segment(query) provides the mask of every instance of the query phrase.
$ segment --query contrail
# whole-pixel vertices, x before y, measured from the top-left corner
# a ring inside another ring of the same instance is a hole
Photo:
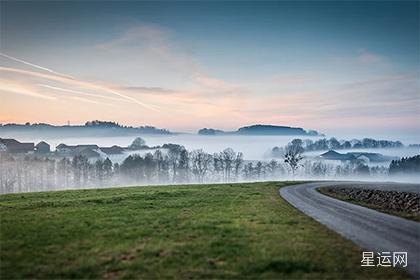
[[[75,84],[79,86],[86,87],[94,89],[108,92],[123,98],[144,107],[157,112],[161,112],[161,111],[150,105],[141,102],[131,97],[106,87],[96,84],[72,78],[67,78],[70,76],[64,77],[57,75],[53,75],[42,73],[30,71],[15,68],[1,67],[0,65],[0,71],[4,71],[17,73],[29,75],[44,78],[61,82]],[[57,73],[53,71],[52,73]],[[53,70],[47,69],[51,71]]]
[[[131,103],[130,101],[123,98],[112,97],[103,95],[90,93],[74,90],[58,87],[45,84],[38,84],[38,86],[39,86],[47,88],[54,90],[66,92],[79,94],[83,95],[96,97],[106,99],[118,101],[128,102]]]
[[[142,106],[154,111],[159,112],[161,111],[151,106],[141,102],[131,97],[125,95],[118,92],[104,87],[100,86],[98,86],[104,90],[119,96],[132,101]]]
[[[33,67],[36,68],[52,73],[62,76],[63,76],[74,79],[73,78],[73,77],[69,75],[57,72],[52,70],[48,68],[43,67],[39,65],[34,64],[11,56],[0,52],[0,55],[10,59]]]
[[[70,97],[75,100],[81,101],[82,102],[96,104],[101,105],[105,105],[114,107],[118,107],[113,104],[106,103],[92,100],[81,97],[75,96]]]

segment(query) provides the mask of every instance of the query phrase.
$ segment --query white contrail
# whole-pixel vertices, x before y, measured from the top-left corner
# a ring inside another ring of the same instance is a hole
[[[127,96],[118,92],[105,87],[100,86],[98,86],[104,90],[119,96],[132,101],[142,106],[154,111],[159,112],[161,111],[151,106],[137,100],[129,96]]]
[[[81,91],[73,90],[65,88],[58,87],[45,84],[38,84],[38,86],[39,86],[54,90],[66,92],[89,96],[95,97],[112,100],[117,101],[127,102],[131,103],[130,100],[123,98],[112,97],[103,95],[90,93]]]
[[[75,100],[81,101],[82,102],[96,104],[101,105],[105,105],[114,107],[118,107],[113,104],[106,103],[92,100],[77,96],[72,96],[71,98]]]
[[[0,52],[0,55],[10,59],[33,67],[36,68],[52,73],[62,76],[63,76],[74,79],[73,78],[73,77],[69,75],[57,72],[52,70],[48,68],[43,67],[39,65],[34,64],[20,59]]]
[[[144,107],[157,112],[162,112],[154,107],[150,105],[141,102],[129,96],[123,94],[112,89],[90,82],[74,79],[76,78],[68,78],[72,76],[64,77],[60,75],[54,75],[36,72],[29,71],[15,68],[1,67],[0,65],[0,71],[4,71],[17,73],[40,77],[65,83],[70,83],[98,90],[101,90],[118,96]],[[57,73],[53,71],[52,73]],[[51,71],[53,70],[47,69]]]

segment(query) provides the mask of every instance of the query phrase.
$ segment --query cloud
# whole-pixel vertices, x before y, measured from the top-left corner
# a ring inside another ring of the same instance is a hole
[[[99,49],[109,50],[110,51],[118,49],[119,47],[126,46],[132,44],[136,44],[140,41],[144,44],[151,46],[159,46],[166,45],[170,32],[169,30],[164,28],[160,26],[148,24],[142,24],[130,28],[114,39],[106,42],[101,43],[96,46]]]
[[[199,89],[215,92],[215,93],[232,92],[239,90],[242,87],[238,84],[231,83],[224,80],[215,78],[207,75],[196,75],[193,81],[195,83],[195,87]]]
[[[386,59],[384,57],[377,54],[375,54],[364,49],[359,49],[358,52],[358,56],[357,58],[359,62],[367,64],[386,64],[388,63]]]
[[[133,86],[120,86],[116,89],[124,90],[122,91],[127,91],[137,93],[147,94],[156,95],[166,95],[175,93],[176,91],[159,87],[153,87]]]
[[[128,77],[133,77],[133,73],[137,73],[141,77],[148,77],[154,79],[159,83],[171,81],[172,83],[177,84],[187,81],[194,75],[202,71],[201,65],[192,54],[191,50],[179,41],[177,39],[176,34],[169,29],[161,26],[149,24],[139,24],[122,31],[112,39],[96,45],[96,49],[99,55],[106,57],[108,61],[113,61],[112,68],[124,74]]]

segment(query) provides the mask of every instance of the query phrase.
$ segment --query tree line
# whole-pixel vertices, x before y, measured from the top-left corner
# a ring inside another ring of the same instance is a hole
[[[389,172],[390,175],[401,174],[401,173],[410,174],[420,174],[420,155],[415,155],[417,156],[409,157],[404,157],[399,160],[393,160],[390,165]]]
[[[287,145],[293,144],[291,143],[296,140],[300,141],[304,152],[317,151],[333,150],[348,149],[359,149],[364,148],[368,149],[385,148],[401,148],[405,146],[399,141],[381,140],[377,140],[369,138],[365,138],[361,140],[356,139],[350,140],[338,140],[333,137],[329,139],[323,138],[314,141],[310,139],[301,140],[303,139],[295,139]],[[282,157],[284,153],[285,148],[281,147],[274,147],[271,151],[272,156],[277,157]]]
[[[113,163],[109,158],[92,161],[85,157],[80,155],[68,158],[14,155],[5,153],[0,154],[0,181],[1,193],[53,190],[61,189],[99,187],[129,185],[227,182],[270,180],[283,180],[293,178],[308,178],[312,177],[327,178],[337,176],[341,177],[359,175],[385,175],[389,172],[387,167],[369,167],[363,164],[345,163],[338,165],[317,161],[313,161],[303,158],[301,142],[297,140],[287,146],[282,160],[258,161],[245,161],[242,153],[229,148],[218,153],[210,154],[200,149],[191,151],[186,150],[183,146],[172,144],[165,145],[166,149],[159,149],[145,155],[131,154],[120,163]]]

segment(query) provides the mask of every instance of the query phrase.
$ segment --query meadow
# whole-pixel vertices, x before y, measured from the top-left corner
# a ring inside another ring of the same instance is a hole
[[[377,267],[367,268],[360,266],[362,249],[328,229],[292,207],[278,195],[279,188],[292,183],[288,182],[262,182],[256,183],[139,187],[12,194],[0,196],[0,246],[0,275],[2,279],[21,278],[242,278],[289,278],[335,279],[339,278],[376,279],[409,278],[405,272],[398,269]]]

